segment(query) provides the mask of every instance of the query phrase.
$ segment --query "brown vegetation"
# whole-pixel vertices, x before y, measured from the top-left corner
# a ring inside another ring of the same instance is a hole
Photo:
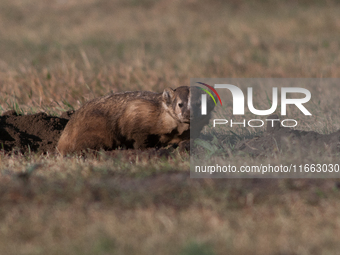
[[[340,7],[336,1],[214,1],[191,0],[182,1],[146,0],[106,1],[102,0],[38,1],[2,0],[0,6],[0,113],[12,110],[19,114],[43,112],[58,117],[65,111],[78,109],[87,101],[112,93],[124,91],[163,91],[166,87],[188,86],[190,77],[340,77],[339,41]],[[339,249],[339,180],[324,179],[320,180],[271,180],[251,179],[197,180],[188,178],[189,156],[173,148],[169,151],[122,151],[64,158],[47,153],[0,153],[0,249],[3,254],[260,254],[336,254]],[[324,93],[324,100],[311,101],[314,115],[310,120],[301,122],[300,130],[330,134],[340,128],[338,114],[339,92],[337,87],[324,91],[319,87],[310,88],[312,94]],[[296,154],[289,156],[276,152],[261,159],[230,153],[230,161],[237,166],[266,163],[285,164],[294,160],[303,162],[312,160]],[[223,143],[232,153],[234,142],[229,146],[228,141],[254,138],[254,130],[248,129],[247,134],[237,130],[223,132]],[[316,156],[313,160],[338,160],[338,156],[330,153],[325,156]],[[12,136],[19,137],[15,126],[6,126],[5,131]],[[53,122],[53,118],[38,114],[35,120]],[[226,104],[225,114],[230,113],[231,105]],[[14,120],[17,115],[6,115],[7,120]],[[38,132],[27,144],[39,138]],[[261,98],[260,107],[266,101]]]

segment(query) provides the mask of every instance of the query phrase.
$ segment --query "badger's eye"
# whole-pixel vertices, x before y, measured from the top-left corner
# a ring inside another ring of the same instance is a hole
[[[181,109],[183,107],[183,103],[179,103],[178,105]]]

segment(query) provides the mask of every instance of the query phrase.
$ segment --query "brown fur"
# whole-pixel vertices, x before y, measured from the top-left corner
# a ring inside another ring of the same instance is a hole
[[[118,93],[95,99],[87,103],[74,113],[65,128],[58,143],[57,148],[62,155],[87,149],[91,149],[95,150],[104,149],[108,150],[120,147],[140,149],[157,146],[164,146],[186,140],[190,139],[190,107],[188,103],[190,95],[190,89],[186,85],[173,90],[169,88],[165,89],[163,93],[143,92],[130,92]]]

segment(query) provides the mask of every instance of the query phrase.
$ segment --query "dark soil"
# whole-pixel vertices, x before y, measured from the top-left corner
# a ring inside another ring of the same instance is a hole
[[[0,143],[1,149],[7,152],[14,150],[19,150],[22,154],[28,151],[47,152],[52,152],[54,151],[62,131],[65,127],[71,114],[71,112],[66,113],[59,117],[50,116],[45,113],[39,113],[31,115],[17,115],[15,111],[7,111],[0,118]]]

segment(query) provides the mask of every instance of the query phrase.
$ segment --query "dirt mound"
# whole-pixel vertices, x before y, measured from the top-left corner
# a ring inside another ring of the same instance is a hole
[[[326,152],[333,154],[340,152],[340,130],[337,131],[331,134],[325,135],[310,131],[301,131],[281,126],[279,122],[275,122],[274,128],[270,121],[267,126],[266,132],[263,136],[243,141],[237,144],[236,149],[256,157],[264,155],[268,156],[278,152],[291,153],[300,153],[300,155],[305,155],[312,153],[315,155],[320,155]],[[273,115],[268,117],[271,119],[279,119],[277,115]]]
[[[17,148],[20,152],[24,153],[28,151],[52,152],[54,151],[62,131],[65,127],[71,114],[70,112],[64,114],[62,118],[47,115],[46,113],[39,113],[31,115],[17,115],[14,110],[4,113],[0,118],[0,145],[2,150],[11,151]]]

